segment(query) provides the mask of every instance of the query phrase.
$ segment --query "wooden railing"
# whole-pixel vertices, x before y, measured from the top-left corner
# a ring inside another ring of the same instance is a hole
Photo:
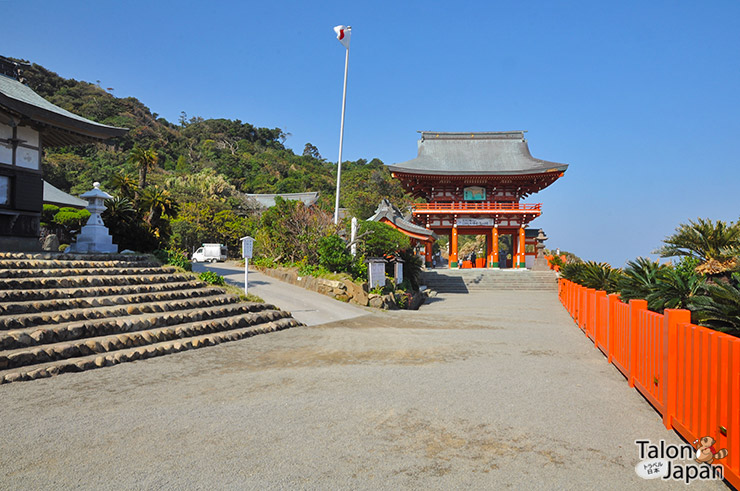
[[[512,212],[541,213],[541,204],[509,203],[471,202],[433,203],[422,203],[413,205],[412,210],[415,213],[438,213],[461,212],[482,211],[487,212],[491,211],[502,212]]]
[[[737,488],[740,488],[740,339],[729,335],[690,323],[690,312],[682,309],[666,309],[664,315],[649,311],[645,300],[631,300],[628,304],[621,302],[617,295],[590,289],[564,279],[559,279],[559,296],[563,305],[584,332],[626,378],[630,386],[635,388],[662,414],[665,428],[674,429],[690,442],[708,435],[716,440],[715,449],[727,448],[728,456],[717,463],[724,467],[724,478]]]

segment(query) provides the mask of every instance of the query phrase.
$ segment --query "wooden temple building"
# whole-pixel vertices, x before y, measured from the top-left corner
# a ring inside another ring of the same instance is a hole
[[[101,141],[125,134],[126,129],[100,124],[67,111],[47,101],[23,83],[20,71],[20,64],[0,56],[0,251],[39,250],[40,218],[42,209],[44,189],[41,164],[44,148],[77,145]]]
[[[543,213],[541,203],[521,203],[524,198],[543,189],[562,177],[569,165],[533,158],[522,130],[506,132],[456,133],[422,132],[418,145],[418,156],[414,159],[390,166],[393,177],[399,179],[406,191],[428,202],[413,206],[411,221],[439,235],[449,235],[449,263],[452,269],[461,265],[458,259],[458,235],[484,235],[486,239],[486,257],[478,265],[493,268],[505,267],[526,268],[526,246],[528,239],[533,246],[537,230],[527,230],[527,225]],[[507,265],[499,253],[499,240],[506,235],[511,236],[513,262]],[[425,261],[430,265],[432,251],[431,242],[425,243]]]

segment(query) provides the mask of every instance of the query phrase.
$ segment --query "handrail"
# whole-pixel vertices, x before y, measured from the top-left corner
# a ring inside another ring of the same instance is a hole
[[[534,204],[522,203],[500,203],[482,202],[478,203],[474,202],[459,202],[445,203],[434,202],[430,203],[421,203],[412,205],[412,212],[439,211],[454,211],[458,210],[465,211],[541,211],[541,203]]]

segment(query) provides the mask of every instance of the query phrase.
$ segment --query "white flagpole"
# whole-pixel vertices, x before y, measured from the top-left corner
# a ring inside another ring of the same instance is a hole
[[[339,203],[340,195],[341,164],[342,162],[343,136],[346,100],[347,82],[348,69],[349,45],[346,50],[343,91],[342,106],[340,130],[339,150],[338,161],[336,197],[335,205],[334,224],[338,224]]]

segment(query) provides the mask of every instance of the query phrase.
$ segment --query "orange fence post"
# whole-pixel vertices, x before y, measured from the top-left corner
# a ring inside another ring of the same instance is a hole
[[[608,362],[612,363],[614,352],[616,348],[616,304],[619,304],[620,299],[618,294],[608,294],[607,328],[607,354]]]
[[[635,388],[635,380],[638,366],[639,354],[642,350],[639,340],[639,312],[647,309],[647,301],[634,299],[629,301],[630,308],[629,339],[629,349],[628,353],[629,365],[628,369],[629,373],[629,387]]]
[[[593,320],[594,318],[594,341],[597,348],[601,346],[605,347],[605,343],[604,343],[606,327],[605,325],[607,321],[607,311],[603,308],[603,304],[602,300],[606,298],[607,295],[605,291],[600,290],[596,290],[594,296],[594,302],[595,306]]]
[[[687,324],[691,322],[690,311],[683,309],[665,309],[664,314],[664,327],[663,331],[664,339],[663,368],[664,388],[663,386],[665,409],[663,416],[663,420],[664,426],[668,429],[672,429],[672,419],[675,414],[676,408],[676,399],[678,372],[677,360],[678,348],[678,324]]]

